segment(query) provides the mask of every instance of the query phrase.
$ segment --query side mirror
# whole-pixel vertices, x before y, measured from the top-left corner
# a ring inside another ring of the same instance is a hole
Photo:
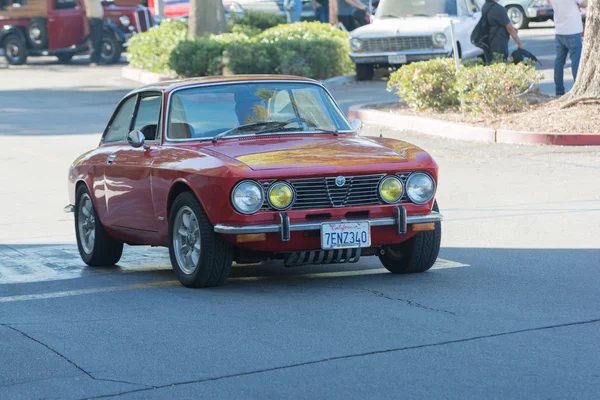
[[[145,141],[145,137],[143,133],[141,131],[137,130],[133,130],[128,134],[127,139],[128,142],[132,147],[137,148],[144,146]]]
[[[351,121],[351,126],[353,131],[358,131],[362,128],[362,124],[361,120],[357,119],[355,119]]]

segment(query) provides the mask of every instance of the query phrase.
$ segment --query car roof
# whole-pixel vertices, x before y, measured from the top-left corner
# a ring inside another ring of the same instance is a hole
[[[146,91],[157,90],[164,92],[167,92],[184,87],[191,87],[219,83],[235,83],[248,82],[271,81],[275,80],[278,81],[297,82],[314,83],[321,84],[321,82],[306,77],[282,75],[234,75],[232,76],[214,76],[182,79],[168,80],[138,88],[129,93],[130,94]]]

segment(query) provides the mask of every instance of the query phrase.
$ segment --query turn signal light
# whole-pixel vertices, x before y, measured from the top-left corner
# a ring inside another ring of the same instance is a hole
[[[412,227],[412,231],[417,232],[427,231],[431,231],[435,230],[435,224],[433,223],[423,223],[419,224],[413,224]]]
[[[264,233],[259,233],[257,234],[240,234],[236,235],[236,242],[239,243],[256,242],[261,241],[265,241],[266,239],[266,234]]]

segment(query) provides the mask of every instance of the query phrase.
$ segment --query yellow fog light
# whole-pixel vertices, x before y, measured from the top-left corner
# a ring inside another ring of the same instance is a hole
[[[403,187],[402,183],[398,177],[392,176],[388,176],[382,180],[379,186],[379,192],[382,200],[387,203],[394,203],[400,200],[403,194]]]
[[[293,202],[294,198],[294,191],[290,184],[283,182],[277,182],[270,187],[268,191],[268,199],[269,205],[273,208],[277,210],[282,210],[287,208],[291,206]]]

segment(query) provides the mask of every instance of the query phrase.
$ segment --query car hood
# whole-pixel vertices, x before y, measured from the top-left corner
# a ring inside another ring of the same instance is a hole
[[[418,17],[377,19],[371,24],[363,26],[351,32],[351,36],[363,39],[366,38],[372,38],[386,36],[405,36],[430,35],[436,32],[442,32],[450,26],[450,22],[453,18],[452,17]],[[453,19],[456,24],[458,19]]]
[[[386,143],[386,139],[367,138],[356,136],[305,135],[299,136],[289,136],[230,139],[221,141],[214,145],[204,148],[245,164],[253,170],[294,169],[326,169],[330,172],[341,171],[379,169],[394,165],[416,163],[420,155],[428,155],[422,149],[404,142],[393,140],[393,144]]]

